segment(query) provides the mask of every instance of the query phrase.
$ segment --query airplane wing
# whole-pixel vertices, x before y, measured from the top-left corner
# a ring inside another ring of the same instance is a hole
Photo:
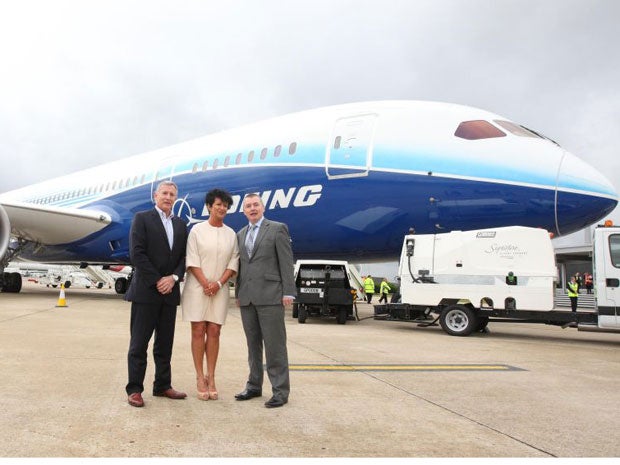
[[[91,210],[36,205],[14,201],[3,201],[1,205],[7,214],[12,234],[23,239],[41,244],[52,245],[63,244],[78,240],[102,229],[112,222],[110,215],[104,212]]]

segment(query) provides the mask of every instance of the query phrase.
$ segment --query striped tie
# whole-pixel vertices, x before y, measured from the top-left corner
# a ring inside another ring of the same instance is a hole
[[[252,255],[254,244],[257,225],[251,225],[250,228],[249,232],[247,233],[245,246],[249,256],[251,257]]]

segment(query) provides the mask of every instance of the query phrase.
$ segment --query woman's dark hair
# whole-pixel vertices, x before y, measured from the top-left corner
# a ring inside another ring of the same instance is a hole
[[[205,201],[206,206],[212,206],[216,199],[218,198],[229,207],[232,205],[233,201],[231,195],[226,191],[221,189],[213,189],[206,194]]]

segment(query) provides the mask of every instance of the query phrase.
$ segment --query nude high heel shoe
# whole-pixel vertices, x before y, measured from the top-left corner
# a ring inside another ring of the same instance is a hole
[[[205,382],[207,386],[208,392],[208,398],[211,400],[218,400],[218,392],[216,389],[212,390],[211,391],[208,387],[209,383],[209,378],[207,375],[205,378]]]
[[[200,381],[201,381],[200,377],[197,377],[197,395],[198,399],[206,401],[207,400],[209,400],[208,384],[206,382],[206,378],[203,378],[202,380],[204,384],[202,387]],[[200,390],[204,387],[205,390]]]

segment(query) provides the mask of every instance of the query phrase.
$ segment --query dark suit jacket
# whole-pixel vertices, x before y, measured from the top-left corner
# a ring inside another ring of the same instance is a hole
[[[249,258],[245,245],[247,225],[237,233],[237,237],[240,253],[239,271],[235,288],[235,294],[241,306],[246,306],[251,303],[255,305],[276,305],[282,303],[282,297],[286,295],[296,296],[296,288],[294,280],[294,266],[290,235],[286,224],[265,219],[262,223],[254,243],[253,256]]]
[[[185,266],[186,245],[188,233],[186,225],[179,217],[173,217],[173,248],[170,250],[166,233],[157,209],[137,213],[133,220],[130,233],[130,258],[134,271],[130,286],[125,296],[125,300],[141,303],[158,303],[163,300],[166,304],[179,305],[180,301],[179,282],[174,287],[172,293],[164,296],[157,291],[156,283],[161,277],[175,274],[181,278],[185,275]]]

